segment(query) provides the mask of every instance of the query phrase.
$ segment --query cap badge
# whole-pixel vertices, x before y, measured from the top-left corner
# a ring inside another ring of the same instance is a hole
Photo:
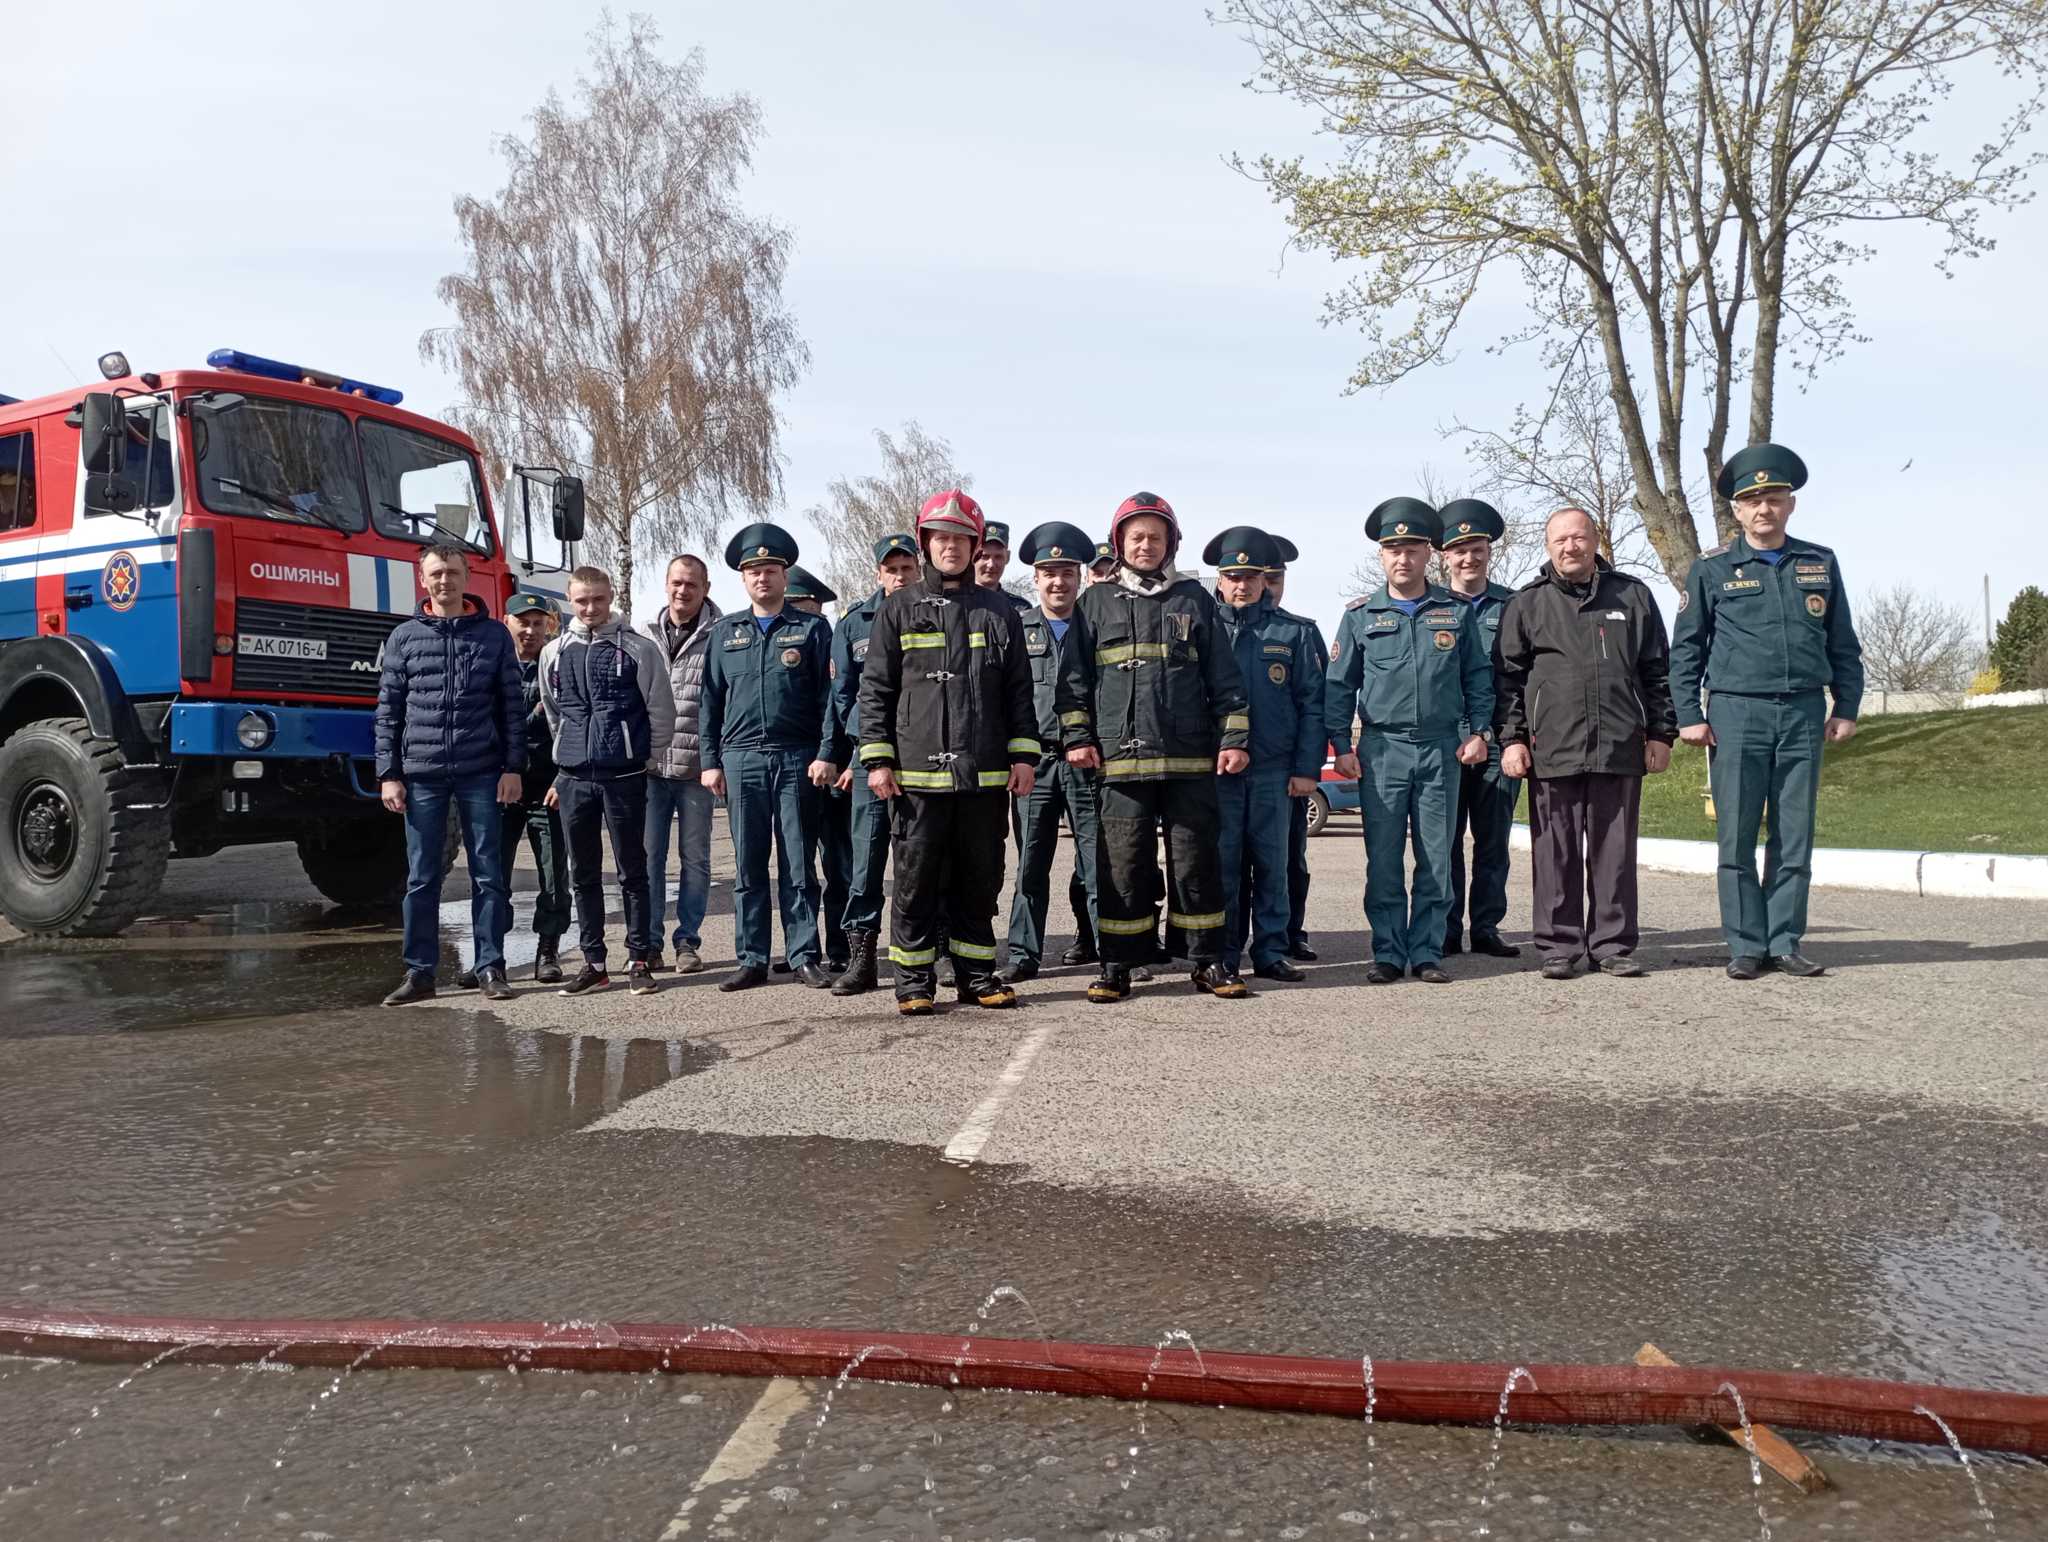
[[[1766,470],[1759,470],[1754,474],[1753,481],[1759,485],[1767,481],[1770,473]]]
[[[1236,552],[1236,561],[1240,563],[1246,563],[1248,560],[1248,554],[1243,551]]]
[[[1472,527],[1469,522],[1461,522],[1458,528],[1461,533],[1470,533]]]
[[[758,557],[766,557],[770,556],[770,548],[764,544],[756,548],[754,555]]]
[[[1395,534],[1398,536],[1406,536],[1409,532],[1409,526],[1405,523],[1398,523],[1395,528]]]
[[[1048,555],[1055,559],[1059,559],[1063,557],[1063,549],[1056,545],[1049,548]]]

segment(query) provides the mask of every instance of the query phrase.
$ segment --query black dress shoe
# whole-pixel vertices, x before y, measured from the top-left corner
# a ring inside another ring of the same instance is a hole
[[[1769,961],[1771,968],[1777,972],[1795,977],[1806,978],[1825,976],[1826,969],[1796,951],[1783,955],[1772,955]]]
[[[1446,934],[1443,947],[1443,952],[1447,957],[1463,953],[1463,946],[1462,933],[1454,931]]]
[[[1744,982],[1757,980],[1763,971],[1765,960],[1752,956],[1736,956],[1731,958],[1726,969],[1727,976],[1731,979]]]
[[[1285,956],[1291,960],[1299,962],[1315,962],[1318,958],[1318,953],[1305,942],[1291,944],[1286,950]]]
[[[1400,981],[1404,975],[1400,967],[1389,963],[1375,961],[1369,968],[1366,978],[1368,984],[1375,985],[1391,984]]]
[[[1512,958],[1521,956],[1521,948],[1517,945],[1507,943],[1498,933],[1484,933],[1474,932],[1471,941],[1471,951],[1476,954],[1502,958]]]
[[[1076,942],[1061,953],[1061,964],[1068,966],[1081,966],[1098,963],[1098,956],[1093,946],[1080,942]]]
[[[500,1001],[513,999],[514,993],[510,988],[504,967],[494,966],[481,972],[479,982],[482,993],[487,999]]]
[[[1035,961],[1021,960],[1008,964],[996,972],[996,979],[1000,982],[1013,985],[1035,978],[1039,972],[1039,966]]]
[[[1255,966],[1254,972],[1257,977],[1290,983],[1298,983],[1306,979],[1305,973],[1296,967],[1284,957],[1265,964]]]
[[[1622,978],[1636,978],[1644,976],[1648,972],[1644,965],[1628,955],[1615,955],[1599,961],[1597,967],[1600,972],[1610,976]]]
[[[757,965],[741,967],[733,976],[720,983],[720,990],[726,992],[739,991],[764,985],[768,982],[769,972],[765,966]]]
[[[427,971],[408,971],[402,982],[383,999],[383,1006],[396,1006],[435,998],[437,993],[434,973]]]
[[[1224,999],[1240,999],[1249,997],[1251,993],[1238,971],[1219,963],[1208,963],[1191,971],[1191,982],[1198,991]]]
[[[1430,962],[1412,966],[1411,972],[1416,979],[1425,983],[1436,984],[1444,984],[1451,983],[1451,977],[1443,968],[1440,962]]]
[[[792,967],[786,957],[774,961],[772,965],[772,972],[779,974],[787,974],[792,972]]]
[[[1542,964],[1541,971],[1543,978],[1554,981],[1566,981],[1575,978],[1580,967],[1577,958],[1558,957],[1545,959]]]
[[[806,963],[794,970],[793,977],[794,981],[810,988],[821,989],[829,988],[837,977],[824,966],[814,960]]]
[[[475,990],[479,988],[480,980],[478,972],[473,969],[465,969],[458,974],[455,983],[456,988],[462,990]]]

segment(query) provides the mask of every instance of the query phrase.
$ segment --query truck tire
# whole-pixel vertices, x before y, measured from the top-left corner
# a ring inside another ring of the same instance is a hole
[[[337,827],[334,839],[319,841],[303,838],[296,843],[301,865],[308,879],[331,904],[351,908],[395,909],[401,902],[407,886],[406,828],[402,818],[389,817],[365,821],[352,821]],[[444,878],[461,849],[458,824],[451,818],[442,868]]]
[[[163,880],[170,844],[170,820],[167,808],[134,805],[150,791],[146,778],[128,765],[116,741],[96,737],[83,719],[61,718],[29,723],[0,744],[0,913],[26,934],[44,937],[104,937],[118,935],[156,898]]]

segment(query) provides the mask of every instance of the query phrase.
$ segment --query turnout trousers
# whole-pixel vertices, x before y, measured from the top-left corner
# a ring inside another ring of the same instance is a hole
[[[1129,967],[1152,964],[1158,957],[1158,897],[1165,892],[1169,923],[1184,932],[1190,961],[1198,967],[1220,957],[1224,919],[1224,894],[1216,838],[1221,819],[1216,775],[1117,783],[1106,781],[1101,786],[1101,831],[1097,849],[1098,943],[1104,962]],[[1167,878],[1162,885],[1157,847],[1163,832],[1167,849]]]
[[[1076,909],[1082,938],[1092,940],[1100,811],[1095,773],[1057,762],[1035,782],[1031,795],[1014,801],[1013,820],[1019,852],[1019,865],[1011,902],[1008,936],[1008,963],[1037,965],[1042,961],[1050,900],[1050,874],[1063,818],[1074,839],[1074,878],[1081,886],[1084,904]]]
[[[603,837],[609,835],[623,903],[628,962],[644,960],[655,950],[645,846],[647,776],[637,773],[604,780],[580,777],[564,772],[555,782],[567,844],[581,951],[586,963],[601,969],[607,966],[606,909],[603,880]]]
[[[850,841],[848,883],[841,924],[845,931],[879,932],[884,894],[884,875],[891,843],[891,818],[888,800],[878,799],[867,787],[865,769],[856,766],[849,796]]]
[[[1364,905],[1375,962],[1409,969],[1441,960],[1449,910],[1447,879],[1459,787],[1456,737],[1413,739],[1367,727],[1358,742],[1361,765],[1360,795],[1367,859]],[[1405,867],[1412,839],[1414,866],[1411,889]]]
[[[774,939],[768,873],[771,848],[777,859],[776,888],[788,961],[793,969],[818,960],[818,888],[810,858],[816,838],[816,790],[808,780],[809,757],[801,750],[741,750],[724,752],[729,826],[735,857],[734,899],[737,961],[742,967],[767,967]]]
[[[1531,780],[1533,939],[1544,960],[1590,958],[1595,965],[1609,958],[1633,953],[1639,940],[1637,850],[1642,777],[1611,774],[1583,774]]]
[[[819,871],[822,877],[822,907],[818,921],[824,936],[824,957],[843,968],[848,956],[846,915],[853,863],[851,794],[824,790],[814,790],[818,814],[816,839]]]
[[[896,877],[892,899],[890,960],[895,970],[898,1000],[933,996],[940,940],[957,961],[955,973],[959,981],[982,980],[994,972],[996,953],[993,924],[1000,899],[1009,797],[1004,789],[969,792],[901,792],[893,801],[893,847]]]
[[[1718,893],[1721,921],[1733,957],[1774,957],[1796,952],[1806,931],[1811,858],[1826,709],[1823,692],[1816,690],[1767,697],[1711,692],[1706,713],[1717,743],[1710,753],[1710,783],[1716,807],[1718,834]],[[1756,841],[1766,817],[1768,829],[1761,882],[1756,868]]]
[[[1521,790],[1521,781],[1501,774],[1501,747],[1495,744],[1484,766],[1458,766],[1460,789],[1450,853],[1451,893],[1446,941],[1459,937],[1466,923],[1468,895],[1470,930],[1474,936],[1498,935],[1505,920],[1513,818]],[[1464,840],[1468,826],[1472,837],[1471,877],[1468,889]]]
[[[1284,955],[1288,941],[1287,843],[1288,839],[1286,779],[1284,768],[1279,773],[1251,771],[1215,779],[1221,817],[1217,837],[1219,867],[1224,881],[1226,918],[1220,960],[1234,970],[1240,966],[1248,918],[1253,966],[1272,964]]]

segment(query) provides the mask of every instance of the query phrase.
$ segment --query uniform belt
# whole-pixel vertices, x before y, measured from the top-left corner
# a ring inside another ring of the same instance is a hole
[[[1726,689],[1710,689],[1709,696],[1737,696],[1747,699],[1783,702],[1797,700],[1822,693],[1826,687],[1819,685],[1787,691],[1741,691]]]

